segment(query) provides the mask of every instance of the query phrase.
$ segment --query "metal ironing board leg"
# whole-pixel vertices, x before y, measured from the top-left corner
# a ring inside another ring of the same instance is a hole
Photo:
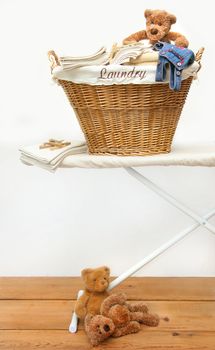
[[[211,224],[203,217],[196,213],[191,209],[176,199],[171,195],[170,195],[165,191],[141,174],[132,168],[125,168],[125,169],[130,175],[134,177],[139,181],[163,198],[171,204],[180,210],[184,213],[192,218],[196,221],[202,226],[206,228],[211,232],[215,234],[215,226]]]
[[[132,176],[163,198],[172,205],[196,221],[197,222],[187,228],[155,250],[139,262],[123,273],[110,283],[108,290],[112,289],[121,283],[126,279],[131,276],[151,261],[181,240],[200,226],[204,227],[214,234],[215,234],[215,226],[209,223],[208,219],[215,215],[215,209],[210,212],[203,217],[196,213],[192,210],[169,194],[144,176],[132,168],[125,168],[126,171]],[[77,330],[77,317],[74,312],[70,326],[70,332],[75,333]]]

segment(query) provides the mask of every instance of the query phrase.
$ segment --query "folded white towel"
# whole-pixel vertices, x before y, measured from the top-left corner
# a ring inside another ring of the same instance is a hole
[[[47,170],[54,172],[56,169],[67,156],[87,152],[87,147],[85,141],[77,141],[73,140],[75,141],[70,141],[70,144],[64,147],[58,148],[48,147],[50,148],[40,148],[42,144],[33,145],[24,147],[20,147],[19,150],[21,153],[20,159],[24,164],[31,165],[35,165]]]

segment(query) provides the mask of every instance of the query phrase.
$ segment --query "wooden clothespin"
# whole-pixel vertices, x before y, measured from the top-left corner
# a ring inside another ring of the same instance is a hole
[[[52,150],[54,150],[62,148],[67,146],[71,144],[71,142],[67,142],[63,140],[49,139],[48,142],[45,142],[39,146],[40,149],[49,148]]]
[[[119,48],[117,44],[118,43],[114,43],[112,46],[111,51],[109,57],[109,62],[111,63],[116,53],[119,49]]]

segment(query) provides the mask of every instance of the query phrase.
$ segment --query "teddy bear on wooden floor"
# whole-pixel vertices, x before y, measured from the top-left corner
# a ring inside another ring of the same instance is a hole
[[[106,290],[109,285],[110,269],[106,266],[96,268],[92,269],[93,268],[88,268],[84,269],[81,273],[84,283],[85,288],[84,293],[77,301],[75,307],[75,312],[79,318],[83,320],[87,314],[95,315],[100,314],[100,307],[104,299],[108,297],[109,293]]]
[[[142,302],[131,305],[126,302],[126,296],[123,292],[118,294],[113,294],[106,298],[103,302],[100,309],[101,315],[97,315],[95,316],[88,314],[85,319],[85,330],[91,343],[93,346],[97,345],[106,339],[111,336],[115,337],[119,337],[125,335],[138,332],[140,329],[140,323],[150,326],[157,326],[159,323],[159,317],[148,313],[148,308]]]
[[[170,32],[171,26],[172,24],[176,23],[176,17],[168,12],[161,10],[153,10],[147,9],[144,14],[146,19],[146,30],[142,30],[135,33],[131,35],[123,40],[123,44],[130,44],[135,42],[139,42],[141,40],[148,39],[152,45],[159,41],[165,42],[169,42],[174,41],[176,46],[184,47],[188,47],[189,43],[185,37],[179,33],[175,32]]]
[[[148,326],[157,326],[159,323],[159,316],[148,313],[148,309],[146,305],[142,302],[136,303],[132,305],[127,303],[127,299],[125,293],[119,293],[117,294],[113,294],[104,300],[101,306],[101,315],[110,318],[113,322],[115,326],[115,329],[112,335],[114,337],[119,337],[127,334],[139,332],[140,328],[140,324],[144,324]]]

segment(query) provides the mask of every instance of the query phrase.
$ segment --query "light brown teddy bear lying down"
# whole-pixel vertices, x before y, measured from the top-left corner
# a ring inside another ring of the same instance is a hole
[[[135,33],[131,35],[123,40],[123,44],[129,44],[137,42],[141,40],[148,39],[152,45],[159,41],[168,42],[174,41],[176,46],[188,47],[189,43],[187,39],[182,34],[175,32],[170,32],[171,26],[172,24],[176,23],[176,17],[168,12],[161,10],[153,10],[147,9],[144,14],[146,19],[146,30],[142,30]]]
[[[114,337],[118,337],[132,333],[137,333],[140,329],[140,324],[144,324],[148,326],[157,326],[159,323],[159,317],[148,313],[148,308],[142,302],[131,305],[126,302],[126,296],[123,292],[119,294],[113,294],[106,298],[103,302],[100,309],[101,314],[95,316],[88,314],[85,319],[85,330],[87,334],[92,345],[95,346],[97,345],[112,335]]]

